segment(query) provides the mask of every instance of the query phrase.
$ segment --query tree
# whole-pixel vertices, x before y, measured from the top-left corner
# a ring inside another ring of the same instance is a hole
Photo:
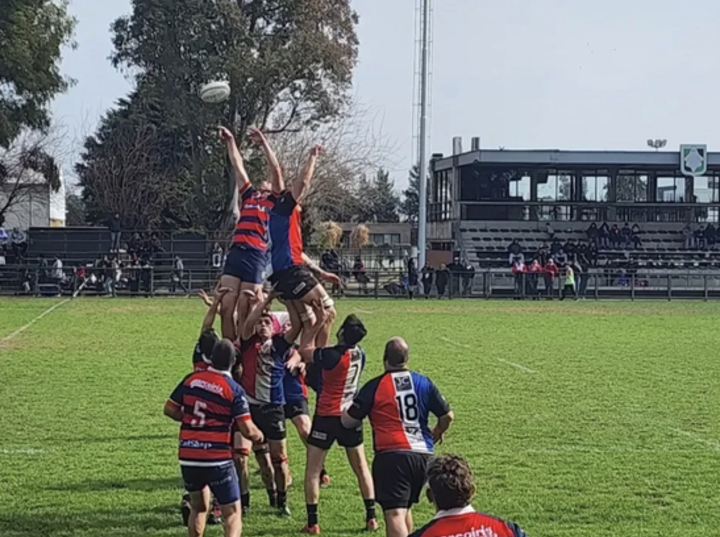
[[[55,157],[58,147],[58,140],[51,134],[46,134],[38,132],[24,132],[15,138],[7,148],[0,151],[0,221],[4,220],[7,213],[15,206],[25,201],[32,193],[40,188],[49,188],[55,191],[59,190],[61,183],[61,173]]]
[[[60,74],[61,49],[71,44],[76,21],[67,14],[67,0],[15,0],[2,2],[0,13],[0,148],[9,148],[13,140],[26,129],[46,131],[50,126],[48,105],[56,95],[63,93],[72,81]]]
[[[372,204],[374,217],[374,221],[378,223],[392,223],[399,222],[399,216],[398,212],[400,201],[394,190],[394,184],[387,171],[382,168],[378,170],[371,188],[372,196]]]
[[[165,1],[133,0],[132,15],[117,20],[112,26],[115,49],[111,62],[134,78],[138,87],[118,108],[119,118],[108,114],[93,140],[89,139],[80,169],[90,170],[90,159],[96,171],[119,168],[112,151],[101,151],[97,144],[127,144],[127,131],[124,124],[153,126],[152,139],[145,139],[145,163],[160,164],[166,179],[143,184],[145,189],[154,188],[152,206],[163,207],[162,212],[128,217],[139,223],[152,220],[159,226],[222,228],[231,218],[235,183],[225,164],[224,147],[218,141],[215,125],[226,124],[236,133],[239,143],[244,144],[246,127],[257,123],[271,133],[320,129],[344,110],[357,56],[356,17],[347,0],[274,0],[249,2],[192,0]],[[221,105],[206,105],[196,95],[203,82],[226,77],[234,90],[229,100]],[[102,206],[97,195],[85,194],[91,222],[109,207]],[[244,147],[252,177],[258,177],[262,171],[260,156]],[[84,174],[94,181],[104,181],[101,173]],[[140,166],[134,166],[125,175],[139,174]]]
[[[65,197],[66,209],[66,216],[65,223],[67,227],[80,226],[85,226],[86,224],[85,207],[81,195],[74,191],[68,190]]]

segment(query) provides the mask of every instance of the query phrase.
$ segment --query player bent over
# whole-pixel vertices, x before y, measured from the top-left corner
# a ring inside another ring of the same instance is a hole
[[[268,312],[268,308],[274,297],[270,295],[254,307],[246,321],[241,340],[242,368],[241,384],[247,395],[253,420],[263,433],[268,444],[277,494],[277,507],[280,515],[290,515],[287,503],[287,490],[289,482],[289,471],[287,459],[286,434],[284,408],[283,375],[287,358],[292,350],[299,326],[299,320],[294,323],[297,328],[284,335],[275,335],[272,315]],[[243,474],[247,475],[247,457],[243,457]],[[248,446],[244,446],[241,455],[247,452]],[[249,495],[246,499],[249,505]]]
[[[407,343],[401,338],[393,338],[386,344],[383,361],[385,374],[371,380],[361,389],[351,407],[346,410],[342,417],[342,424],[351,429],[360,426],[363,419],[368,416],[372,427],[375,456],[373,461],[372,474],[377,493],[377,502],[383,508],[387,537],[407,537],[413,530],[411,506],[417,504],[426,480],[426,471],[433,452],[434,443],[441,442],[453,419],[453,413],[435,385],[426,377],[408,369],[409,351]],[[435,415],[438,421],[436,427],[430,431],[428,424],[429,414]]]
[[[234,422],[243,435],[255,442],[263,442],[263,436],[253,423],[243,389],[231,377],[230,370],[235,360],[235,348],[229,340],[222,340],[215,345],[211,355],[211,367],[204,371],[191,373],[173,391],[164,408],[165,415],[181,423],[179,438],[179,459],[184,486],[190,495],[191,508],[188,525],[188,537],[203,537],[209,507],[210,491],[217,498],[222,513],[225,537],[240,537],[242,525],[238,480],[231,454],[231,427]]]
[[[223,297],[221,308],[222,326],[222,337],[235,341],[250,311],[250,297],[262,289],[263,273],[267,264],[269,214],[274,203],[267,198],[276,186],[279,193],[281,179],[279,166],[271,167],[273,180],[273,184],[263,183],[258,192],[251,184],[233,134],[227,129],[221,126],[220,135],[227,147],[229,158],[237,184],[239,216],[236,225],[232,246],[228,253],[219,287],[231,289]],[[252,130],[250,138],[257,139],[256,133]],[[263,146],[265,150],[270,151],[269,146]]]
[[[308,442],[305,485],[307,523],[302,532],[316,535],[320,533],[318,522],[318,506],[320,490],[320,476],[327,453],[335,442],[345,448],[349,463],[357,477],[366,512],[366,529],[373,531],[378,529],[375,511],[374,487],[364,452],[362,426],[351,429],[344,428],[341,423],[341,414],[350,406],[357,391],[360,377],[365,361],[365,353],[359,345],[367,332],[361,320],[351,314],[344,321],[337,334],[338,344],[332,347],[315,348],[311,342],[304,342],[299,352],[303,361],[312,364],[320,370],[316,409]]]
[[[437,513],[433,520],[414,533],[411,537],[433,537],[470,535],[475,536],[514,537],[527,537],[525,533],[517,524],[477,512],[472,507],[471,502],[476,491],[472,471],[466,461],[458,455],[445,455],[435,459],[430,463],[428,471],[428,498],[435,506]]]

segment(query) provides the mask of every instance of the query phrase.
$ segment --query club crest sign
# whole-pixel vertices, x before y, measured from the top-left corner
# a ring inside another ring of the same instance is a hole
[[[688,145],[680,145],[680,169],[683,174],[687,176],[702,176],[706,174],[707,170],[707,145],[688,144]]]

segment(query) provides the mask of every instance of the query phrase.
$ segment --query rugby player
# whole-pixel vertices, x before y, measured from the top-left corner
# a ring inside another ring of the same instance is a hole
[[[309,258],[304,254],[301,227],[300,204],[313,176],[318,157],[323,147],[318,145],[313,148],[300,176],[292,182],[290,189],[269,196],[273,206],[270,216],[269,233],[272,242],[271,257],[272,273],[268,279],[280,297],[287,303],[292,302],[296,304],[296,308],[302,315],[303,329],[308,331],[313,325],[313,317],[304,311],[306,307],[311,307],[314,314],[314,322],[329,334],[335,315],[334,303],[307,264]],[[341,284],[339,276],[323,271],[324,276],[329,282]]]
[[[476,491],[472,471],[466,461],[458,455],[445,455],[432,460],[428,469],[428,478],[429,488],[427,492],[428,499],[434,504],[437,513],[434,519],[414,533],[411,537],[453,537],[458,536],[481,537],[491,536],[496,537],[527,537],[524,531],[514,523],[505,521],[492,516],[476,512],[472,507],[471,502]]]
[[[220,339],[213,327],[216,316],[220,308],[222,298],[230,289],[217,287],[213,295],[212,301],[203,290],[198,295],[209,308],[202,322],[199,339],[194,348],[192,361],[194,371],[202,371],[210,367],[210,357],[214,346]]]
[[[240,537],[242,524],[238,480],[233,462],[231,448],[231,426],[235,423],[241,433],[253,441],[260,443],[264,441],[262,434],[252,422],[247,400],[241,387],[231,379],[230,371],[235,359],[235,348],[229,340],[221,340],[214,347],[211,356],[211,366],[205,371],[191,373],[174,389],[164,408],[164,414],[172,419],[181,423],[179,438],[179,459],[184,486],[190,495],[190,512],[188,526],[188,537],[202,537],[205,529],[211,492],[218,499],[223,518],[225,537]]]
[[[426,480],[426,473],[435,442],[441,442],[453,419],[453,413],[435,385],[426,377],[408,369],[409,351],[407,343],[401,338],[392,338],[386,344],[383,360],[385,373],[369,381],[359,392],[352,406],[343,413],[342,422],[345,427],[352,429],[359,427],[364,418],[368,416],[372,427],[375,453],[372,468],[372,476],[377,492],[376,500],[383,510],[387,537],[407,537],[413,530],[411,507],[418,502]],[[431,430],[428,425],[429,414],[437,416],[437,426]]]
[[[243,327],[250,308],[250,297],[262,289],[263,275],[267,262],[267,245],[269,215],[274,203],[268,196],[274,190],[279,193],[282,189],[281,169],[270,147],[262,134],[256,128],[250,131],[250,138],[260,143],[271,166],[272,184],[264,181],[257,192],[250,183],[243,160],[233,135],[228,129],[220,127],[220,137],[226,144],[231,166],[236,179],[238,197],[238,217],[231,249],[228,253],[219,286],[230,289],[223,297],[221,311],[223,337],[234,341]]]
[[[263,433],[268,444],[277,495],[277,507],[280,515],[291,515],[287,503],[287,490],[289,482],[289,471],[287,457],[283,380],[286,361],[292,350],[301,325],[299,319],[291,320],[292,330],[285,334],[275,334],[272,315],[267,311],[275,296],[269,294],[252,309],[246,321],[241,337],[242,368],[241,385],[245,391],[249,402],[252,419]],[[250,446],[244,443],[239,452],[241,459],[242,475],[248,476],[247,462]],[[249,490],[244,491],[243,503],[249,506]],[[267,489],[272,501],[272,490]]]
[[[367,333],[362,321],[354,315],[350,315],[344,321],[337,334],[338,344],[332,347],[316,348],[311,335],[304,338],[299,353],[304,362],[311,364],[319,370],[319,378],[315,413],[307,443],[307,455],[305,485],[307,524],[301,532],[317,535],[321,532],[318,522],[318,506],[320,490],[320,477],[327,453],[335,442],[345,449],[348,460],[357,478],[366,511],[366,529],[373,531],[378,529],[375,510],[374,488],[364,451],[362,426],[351,429],[344,428],[341,423],[341,415],[351,404],[357,392],[360,378],[365,362],[365,353],[359,345]]]

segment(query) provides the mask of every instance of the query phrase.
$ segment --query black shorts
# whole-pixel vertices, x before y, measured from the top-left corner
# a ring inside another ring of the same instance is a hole
[[[378,452],[374,458],[372,465],[372,474],[375,485],[376,501],[384,511],[395,509],[407,509],[419,502],[421,493],[427,479],[427,468],[432,455],[408,451]]]
[[[336,441],[341,447],[348,448],[354,448],[360,446],[363,442],[363,429],[361,425],[356,428],[350,429],[343,427],[340,417],[325,417],[316,415],[313,419],[311,431],[307,441],[308,444],[323,450],[329,450]]]
[[[307,399],[303,399],[298,401],[288,402],[284,407],[284,412],[286,420],[291,420],[298,416],[305,415],[309,416],[309,407]]]
[[[286,438],[285,417],[283,405],[275,404],[268,404],[260,405],[250,404],[250,411],[252,420],[263,434],[266,440],[277,441],[281,441]]]
[[[275,291],[279,293],[281,299],[286,300],[300,300],[320,283],[306,265],[295,265],[273,273],[269,279]]]

